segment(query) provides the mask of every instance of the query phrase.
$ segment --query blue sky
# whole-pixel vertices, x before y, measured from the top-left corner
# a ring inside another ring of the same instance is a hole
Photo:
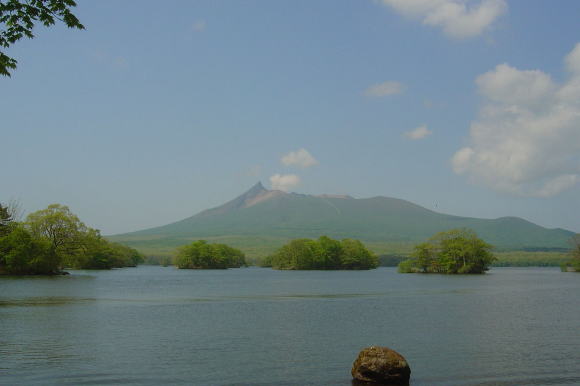
[[[580,49],[580,2],[573,0],[547,1],[525,0],[410,0],[216,1],[80,0],[75,11],[86,31],[37,27],[35,40],[21,40],[5,52],[20,62],[11,78],[0,78],[0,201],[18,200],[29,213],[56,202],[68,205],[86,224],[111,234],[167,224],[229,200],[260,180],[264,185],[308,194],[337,193],[361,197],[381,195],[406,199],[443,213],[490,218],[516,215],[547,227],[561,227],[580,232]]]

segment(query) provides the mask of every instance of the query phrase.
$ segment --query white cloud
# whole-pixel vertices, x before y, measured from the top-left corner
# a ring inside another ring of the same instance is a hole
[[[380,0],[384,5],[392,7],[398,12],[406,16],[413,18],[421,19],[423,24],[435,27],[440,27],[446,35],[455,38],[468,38],[480,35],[500,16],[506,12],[508,7],[506,0],[480,0],[476,1],[468,0]]]
[[[203,32],[206,28],[206,24],[205,20],[198,20],[193,23],[192,28],[195,32]]]
[[[306,168],[317,165],[318,162],[306,149],[302,148],[296,151],[290,152],[282,157],[281,160],[282,163],[287,166],[291,166],[292,165],[301,167]]]
[[[300,183],[300,179],[297,175],[291,174],[282,175],[278,174],[275,174],[270,177],[270,182],[273,190],[279,190],[287,192],[292,188],[296,186]]]
[[[506,64],[502,64],[497,66],[494,70],[479,76],[476,80],[480,93],[492,101],[507,104],[529,104],[543,102],[551,97],[553,92],[557,88],[550,76],[538,70],[531,70],[521,71]]]
[[[457,151],[451,162],[456,173],[468,175],[472,181],[489,186],[497,190],[519,195],[542,197],[553,196],[580,183],[580,42],[565,59],[570,75],[569,79],[562,84],[555,83],[548,74],[538,70],[519,70],[506,64],[499,65],[493,70],[477,77],[476,82],[484,101],[477,119],[471,123],[469,145]]]
[[[381,83],[372,85],[365,90],[364,95],[372,97],[380,97],[397,94],[401,93],[405,87],[401,83],[392,81],[388,81]]]
[[[423,139],[433,133],[428,129],[426,125],[422,125],[422,126],[416,128],[412,130],[405,132],[404,135],[408,138],[412,140],[418,140]]]
[[[577,75],[580,74],[580,43],[577,43],[574,49],[566,56],[565,61],[568,70],[572,73]]]

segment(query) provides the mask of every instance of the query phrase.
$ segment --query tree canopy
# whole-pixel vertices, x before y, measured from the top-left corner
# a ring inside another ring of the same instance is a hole
[[[246,264],[245,259],[245,255],[239,250],[224,244],[209,244],[204,240],[200,240],[181,247],[177,249],[174,260],[175,265],[181,269],[215,269],[238,268]]]
[[[326,236],[321,236],[318,240],[306,239],[296,239],[283,246],[276,252],[265,260],[263,265],[270,266],[277,269],[306,270],[312,269],[323,270],[339,270],[370,269],[378,267],[378,258],[363,245],[360,241],[351,239],[344,239],[340,241],[332,239]]]
[[[66,267],[84,269],[107,269],[119,267],[134,266],[143,261],[143,256],[136,250],[120,244],[110,242],[102,237],[99,231],[86,226],[65,205],[53,204],[44,209],[30,214],[22,224],[13,220],[7,207],[0,204],[0,273],[21,275],[32,274],[58,274]]]
[[[399,265],[399,272],[406,273],[420,272],[421,273],[436,273],[459,274],[482,273],[489,269],[489,265],[496,259],[491,252],[492,246],[478,237],[474,231],[467,229],[454,229],[447,231],[438,233],[432,237],[426,242],[416,245],[411,259],[403,261]]]
[[[52,250],[56,253],[61,255],[74,252],[80,246],[82,235],[88,232],[86,225],[80,221],[78,217],[71,212],[68,207],[58,204],[51,204],[45,209],[37,211],[28,215],[26,219],[26,223],[33,236],[46,239],[50,244]]]
[[[24,37],[34,38],[33,30],[35,23],[39,22],[45,26],[50,26],[55,24],[56,20],[63,22],[67,27],[71,28],[84,29],[84,27],[70,9],[76,6],[76,2],[72,0],[0,0],[0,48],[8,48],[14,43]],[[17,62],[14,58],[7,56],[4,52],[0,51],[0,75],[10,76],[10,70],[14,70],[17,66]]]
[[[4,236],[0,237],[0,273],[20,275],[33,274],[54,274],[59,272],[60,266],[58,258],[55,254],[51,253],[49,244],[46,240],[34,238],[25,228],[22,224],[10,224],[10,230]]]

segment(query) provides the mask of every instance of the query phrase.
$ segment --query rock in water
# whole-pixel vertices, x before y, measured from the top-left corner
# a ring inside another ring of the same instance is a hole
[[[406,360],[402,355],[395,351],[386,347],[371,346],[363,349],[359,354],[353,365],[351,372],[354,379],[365,382],[370,382],[394,385],[408,385],[411,371]]]

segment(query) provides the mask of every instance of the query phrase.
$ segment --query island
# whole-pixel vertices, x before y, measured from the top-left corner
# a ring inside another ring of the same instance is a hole
[[[224,244],[215,243],[211,244],[204,240],[199,240],[187,245],[183,246],[177,249],[174,260],[174,264],[181,269],[217,269],[238,268],[246,265],[244,253],[239,250]]]
[[[432,273],[455,274],[479,274],[483,273],[489,269],[490,264],[496,260],[495,256],[491,253],[492,246],[481,239],[477,235],[473,230],[465,229],[454,229],[447,231],[437,233],[426,242],[416,245],[410,259],[404,261],[399,264],[398,269],[399,273]]]
[[[267,267],[284,270],[364,270],[377,268],[378,264],[378,257],[370,251],[358,240],[350,239],[336,240],[326,236],[322,236],[316,240],[310,239],[296,239],[283,246],[273,254],[264,259],[261,265]]]
[[[125,267],[133,267],[144,260],[142,255],[136,250],[127,246],[109,241],[102,237],[99,231],[87,226],[65,206],[58,204],[51,204],[45,209],[30,213],[23,222],[16,221],[17,215],[17,208],[0,204],[0,275],[56,275],[65,273],[64,268],[85,269],[107,269]]]

